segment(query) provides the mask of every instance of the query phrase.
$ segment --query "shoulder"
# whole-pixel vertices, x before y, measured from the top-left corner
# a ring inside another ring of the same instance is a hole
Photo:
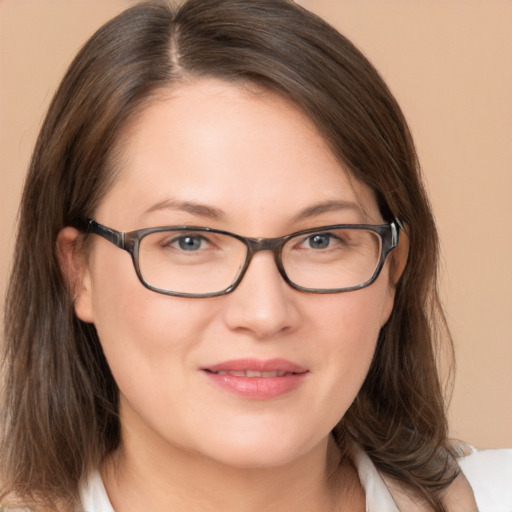
[[[458,459],[459,466],[472,487],[480,512],[512,512],[512,449],[475,450],[474,448],[467,447],[463,456]]]

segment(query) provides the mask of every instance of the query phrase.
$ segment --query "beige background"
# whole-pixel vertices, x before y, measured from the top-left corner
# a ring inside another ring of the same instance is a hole
[[[440,231],[444,257],[442,291],[455,341],[458,365],[453,399],[450,408],[452,434],[482,447],[512,446],[512,35],[512,2],[508,0],[302,0],[302,4],[324,16],[358,45],[382,73],[404,109],[417,143]],[[26,167],[42,117],[61,76],[76,50],[101,23],[132,3],[128,0],[0,0],[0,231],[4,242],[0,248],[0,294],[4,292],[12,246],[15,217]]]

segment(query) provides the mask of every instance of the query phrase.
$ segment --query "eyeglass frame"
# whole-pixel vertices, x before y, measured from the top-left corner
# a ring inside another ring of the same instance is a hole
[[[321,294],[342,293],[361,289],[373,284],[378,277],[389,255],[399,245],[399,231],[404,229],[402,223],[396,218],[391,222],[377,225],[367,224],[339,224],[323,226],[302,230],[280,237],[267,238],[255,237],[246,237],[219,229],[197,226],[190,226],[184,225],[147,228],[125,232],[121,232],[101,224],[92,219],[88,218],[75,223],[75,227],[85,234],[95,234],[105,239],[130,254],[137,276],[144,287],[154,292],[169,296],[189,298],[206,298],[222,296],[233,292],[241,282],[255,253],[262,251],[271,251],[280,274],[288,285],[301,292]],[[223,290],[216,292],[196,294],[192,293],[176,292],[155,287],[147,282],[141,273],[139,261],[139,249],[141,240],[146,236],[155,233],[167,231],[191,231],[215,233],[230,236],[242,242],[247,248],[247,253],[244,264],[239,272],[238,276],[232,284]],[[293,282],[287,275],[282,262],[282,249],[289,239],[301,235],[305,235],[334,229],[358,229],[371,231],[377,234],[381,241],[379,258],[373,274],[370,279],[360,284],[348,287],[333,289],[320,289],[303,287]]]

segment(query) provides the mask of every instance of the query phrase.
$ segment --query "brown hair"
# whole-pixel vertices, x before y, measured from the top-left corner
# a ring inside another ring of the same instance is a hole
[[[185,78],[212,76],[233,82],[252,81],[288,98],[298,105],[314,122],[344,166],[376,192],[384,219],[399,218],[407,227],[410,246],[408,264],[397,287],[394,310],[381,332],[371,369],[354,403],[334,430],[335,439],[343,449],[355,441],[368,453],[378,468],[406,483],[437,512],[442,511],[441,492],[456,476],[447,434],[442,388],[436,367],[436,348],[441,338],[449,338],[437,295],[436,276],[438,253],[436,230],[422,181],[411,135],[397,103],[374,68],[350,42],[322,20],[288,0],[190,0],[175,8],[165,3],[146,3],[129,9],[99,29],[74,59],[54,98],[37,141],[23,195],[14,263],[5,309],[5,341],[3,357],[5,384],[1,414],[3,427],[0,454],[4,492],[49,503],[76,501],[80,480],[119,446],[118,390],[106,362],[94,326],[79,321],[73,311],[73,298],[59,267],[55,239],[62,228],[92,214],[116,175],[115,147],[123,127],[143,108],[152,93]]]

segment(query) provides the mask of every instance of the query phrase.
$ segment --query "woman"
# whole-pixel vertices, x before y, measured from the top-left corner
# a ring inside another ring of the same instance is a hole
[[[178,8],[156,3],[133,7],[100,29],[76,57],[54,98],[36,146],[22,202],[16,259],[6,306],[5,385],[1,458],[4,504],[94,512],[145,510],[373,510],[476,510],[475,497],[455,458],[461,455],[448,440],[442,393],[436,370],[434,347],[446,330],[436,294],[437,238],[410,134],[398,106],[373,67],[347,40],[315,16],[285,0],[190,0]]]

